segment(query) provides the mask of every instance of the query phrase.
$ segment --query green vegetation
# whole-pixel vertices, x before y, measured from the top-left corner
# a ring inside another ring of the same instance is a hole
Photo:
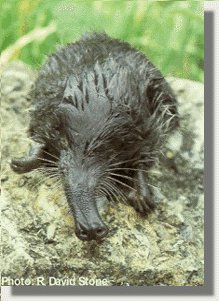
[[[83,1],[37,0],[33,1],[29,0],[2,0],[0,15],[2,31],[0,38],[0,47],[1,51],[12,45],[21,37],[36,28],[48,26],[52,22],[56,24],[56,30],[41,41],[35,40],[18,50],[14,53],[12,59],[20,59],[36,68],[37,68],[44,62],[46,55],[54,51],[58,45],[73,41],[86,31],[104,31],[110,35],[127,41],[145,53],[152,61],[166,75],[168,75],[196,80],[203,81],[204,40],[203,39],[204,32],[203,7],[203,1],[137,1],[100,1]]]

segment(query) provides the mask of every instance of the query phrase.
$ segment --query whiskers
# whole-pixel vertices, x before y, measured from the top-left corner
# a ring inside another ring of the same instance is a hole
[[[127,204],[127,196],[125,192],[122,190],[127,187],[127,191],[128,191],[132,190],[136,192],[138,191],[133,187],[136,181],[135,179],[130,176],[120,173],[116,172],[121,169],[118,167],[116,168],[111,168],[107,169],[98,189],[98,191],[101,195],[105,195],[110,200],[114,203],[117,201],[121,200],[123,203]],[[128,184],[130,182],[133,184]]]
[[[98,188],[97,192],[99,195],[108,197],[109,200],[113,202],[111,203],[115,203],[120,199],[125,203],[127,203],[125,194],[117,187],[113,181],[108,178],[107,179],[105,178],[101,183],[100,187]]]
[[[51,180],[52,181],[52,185],[58,190],[62,189],[62,180],[57,166],[47,166],[43,167],[40,167],[31,172],[32,174],[36,174],[42,176],[38,182],[33,186],[31,187],[34,188],[38,187],[42,184],[46,182]],[[54,162],[47,160],[42,160],[51,164],[51,162],[54,163]]]
[[[129,204],[128,199],[130,193],[133,192],[137,195],[140,193],[139,188],[138,173],[145,173],[146,179],[149,179],[148,175],[151,174],[150,170],[147,166],[148,163],[151,162],[155,163],[156,159],[152,158],[141,159],[137,160],[135,159],[125,160],[117,162],[112,163],[105,171],[101,180],[99,191],[101,195],[104,195],[114,202],[122,200],[121,201],[126,204]],[[157,188],[147,181],[145,184],[154,188]],[[130,165],[126,163],[131,163]]]
[[[54,159],[59,160],[59,157],[55,155],[50,153],[51,152],[48,152],[43,149],[42,151],[46,154],[54,158]]]
[[[44,158],[38,157],[37,160],[39,160],[49,164],[49,166],[52,165],[52,166],[56,166],[57,169],[57,163],[58,162],[54,161]]]

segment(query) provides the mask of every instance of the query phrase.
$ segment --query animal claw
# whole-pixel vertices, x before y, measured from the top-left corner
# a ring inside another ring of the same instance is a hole
[[[144,196],[138,193],[132,192],[131,192],[128,197],[128,203],[132,206],[133,206],[136,211],[142,214],[144,214],[146,215],[153,211],[156,207],[154,196],[151,192],[149,196]]]

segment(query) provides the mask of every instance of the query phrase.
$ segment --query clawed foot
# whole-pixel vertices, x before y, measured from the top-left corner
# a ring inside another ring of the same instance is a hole
[[[24,173],[29,172],[34,169],[38,167],[39,163],[39,161],[37,159],[33,160],[29,160],[25,158],[20,158],[22,159],[12,159],[11,163],[10,165],[13,171],[19,174],[20,174]]]
[[[156,205],[162,197],[162,195],[157,187],[154,186],[150,184],[148,184],[149,180],[148,176],[147,176],[143,170],[144,166],[140,163],[139,168],[139,169],[136,174],[134,189],[129,192],[128,197],[128,203],[135,208],[136,211],[142,214],[146,215],[148,214],[155,209]]]
[[[133,206],[136,211],[142,214],[146,215],[153,211],[156,207],[156,204],[159,200],[158,194],[154,188],[147,186],[145,187],[144,188],[144,194],[140,193],[142,192],[135,191],[131,191],[128,196],[128,203],[132,206]]]
[[[42,161],[39,158],[43,156],[43,153],[44,145],[39,145],[34,147],[30,149],[29,155],[26,155],[28,156],[17,159],[12,159],[12,160],[10,165],[13,171],[19,174],[29,172],[41,166],[42,165]]]

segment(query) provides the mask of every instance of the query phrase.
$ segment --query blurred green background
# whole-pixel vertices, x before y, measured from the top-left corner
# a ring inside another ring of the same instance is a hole
[[[20,38],[34,29],[47,26],[52,22],[56,25],[56,30],[50,34],[43,40],[35,40],[23,47],[16,50],[10,60],[19,59],[31,65],[35,68],[39,68],[46,59],[46,55],[54,51],[58,45],[73,41],[86,31],[104,31],[113,37],[116,37],[129,42],[146,54],[149,59],[161,70],[164,75],[168,75],[195,80],[203,81],[204,41],[204,32],[203,1],[125,1],[83,1],[37,0],[33,1],[29,0],[1,0],[0,16],[2,32],[0,38],[0,47],[1,51],[13,45]]]

